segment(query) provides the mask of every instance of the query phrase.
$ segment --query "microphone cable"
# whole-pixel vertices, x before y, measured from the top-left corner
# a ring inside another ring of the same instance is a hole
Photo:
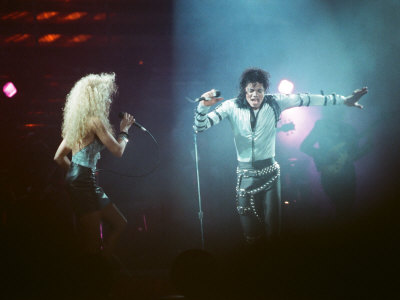
[[[156,146],[157,159],[155,165],[148,171],[142,174],[137,175],[124,173],[119,172],[107,169],[96,169],[95,172],[105,172],[109,173],[123,177],[132,178],[144,177],[149,175],[152,173],[159,167],[160,163],[160,152],[159,145],[157,141],[154,137],[149,130],[146,129],[145,132],[147,132],[154,142],[154,143]]]

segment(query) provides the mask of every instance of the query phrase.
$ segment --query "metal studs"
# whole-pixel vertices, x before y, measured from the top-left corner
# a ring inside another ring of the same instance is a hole
[[[236,188],[236,202],[238,209],[238,213],[240,207],[240,211],[245,214],[252,212],[257,218],[261,222],[263,222],[262,218],[259,215],[256,209],[254,198],[254,195],[260,192],[268,189],[272,184],[280,175],[280,166],[276,161],[275,163],[263,169],[259,170],[237,169],[238,178]],[[260,177],[271,174],[271,176],[273,172],[277,173],[273,176],[266,182],[262,185],[252,190],[240,189],[240,185],[242,177],[246,178],[251,177]],[[239,206],[239,197],[243,197],[248,199],[251,207],[247,207]]]

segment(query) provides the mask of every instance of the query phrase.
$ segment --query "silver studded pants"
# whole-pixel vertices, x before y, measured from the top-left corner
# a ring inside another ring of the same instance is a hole
[[[252,243],[265,236],[270,240],[279,236],[281,228],[281,206],[280,175],[279,166],[275,161],[273,164],[261,169],[249,168],[244,169],[239,166],[237,172],[236,203],[243,231],[247,242]]]

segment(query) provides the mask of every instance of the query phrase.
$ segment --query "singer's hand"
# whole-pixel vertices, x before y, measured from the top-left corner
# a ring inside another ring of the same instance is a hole
[[[134,117],[131,115],[127,113],[124,113],[124,115],[120,123],[120,131],[128,132],[128,131],[131,126],[135,121]]]
[[[361,97],[368,93],[368,88],[366,87],[361,88],[363,89],[358,89],[353,92],[351,96],[346,97],[344,104],[348,106],[356,107],[361,109],[364,107],[358,103]]]
[[[218,98],[214,96],[216,92],[216,90],[214,89],[211,90],[203,94],[201,97],[203,97],[207,99],[209,98],[211,100],[202,100],[201,103],[206,106],[211,106],[218,102],[223,100],[225,98],[219,97]]]

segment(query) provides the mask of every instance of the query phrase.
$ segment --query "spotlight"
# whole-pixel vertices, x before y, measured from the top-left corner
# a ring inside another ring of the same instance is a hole
[[[278,90],[279,92],[283,94],[290,94],[292,93],[294,88],[294,84],[291,81],[284,79],[279,83]]]
[[[17,90],[15,86],[12,82],[8,82],[3,86],[3,91],[4,93],[8,98],[12,98],[17,92]]]

